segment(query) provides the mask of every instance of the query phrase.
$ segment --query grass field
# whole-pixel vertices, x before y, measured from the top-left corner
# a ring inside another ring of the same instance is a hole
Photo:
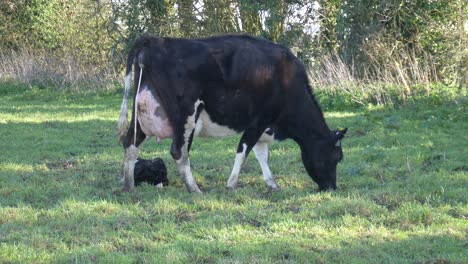
[[[349,127],[348,137],[343,141],[344,159],[338,170],[338,191],[319,193],[315,184],[306,174],[301,162],[298,147],[290,141],[271,144],[270,166],[282,191],[269,192],[261,176],[261,170],[252,154],[249,158],[240,176],[241,187],[233,192],[224,188],[232,166],[239,137],[224,139],[195,139],[191,156],[193,174],[205,194],[201,195],[188,194],[169,155],[169,140],[158,144],[153,140],[144,143],[140,156],[145,158],[160,157],[165,159],[171,185],[161,190],[145,184],[131,193],[122,193],[120,181],[123,151],[117,142],[115,127],[121,100],[121,94],[83,94],[59,93],[48,90],[28,89],[4,83],[0,89],[0,263],[279,263],[468,263],[468,208],[467,201],[468,119],[466,98],[435,105],[425,102],[411,103],[398,108],[373,107],[343,111],[326,110],[326,118],[331,128]]]

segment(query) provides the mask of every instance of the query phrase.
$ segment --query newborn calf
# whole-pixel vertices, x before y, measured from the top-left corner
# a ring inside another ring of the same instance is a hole
[[[134,174],[135,176],[135,185],[137,186],[144,182],[154,185],[159,186],[157,187],[167,186],[169,183],[167,176],[167,170],[163,160],[159,158],[156,158],[151,160],[147,160],[138,158],[135,164]]]

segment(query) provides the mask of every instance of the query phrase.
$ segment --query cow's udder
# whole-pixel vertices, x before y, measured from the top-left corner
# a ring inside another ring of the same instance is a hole
[[[140,91],[136,99],[138,107],[138,120],[142,130],[148,138],[154,136],[159,140],[166,138],[172,138],[173,132],[172,126],[171,126],[165,110],[159,101],[155,97],[151,91],[144,85]]]

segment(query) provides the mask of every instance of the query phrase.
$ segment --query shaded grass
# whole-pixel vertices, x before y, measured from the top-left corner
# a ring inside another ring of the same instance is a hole
[[[282,191],[271,193],[263,182],[260,169],[253,155],[248,159],[240,178],[242,187],[235,191],[227,191],[224,186],[231,169],[239,136],[226,139],[195,139],[191,154],[194,176],[205,193],[201,196],[187,193],[169,154],[170,141],[159,144],[152,140],[144,144],[141,153],[143,158],[160,157],[166,161],[171,186],[161,190],[145,184],[131,193],[122,193],[119,181],[123,152],[116,139],[115,124],[121,97],[115,94],[72,94],[4,85],[0,87],[0,209],[0,262],[111,263],[158,262],[193,263],[334,263],[463,263],[468,261],[466,236],[468,211],[466,191],[467,114],[464,98],[435,106],[413,103],[399,109],[373,107],[338,112],[327,111],[326,118],[331,127],[350,127],[349,136],[343,143],[345,159],[339,166],[338,191],[319,193],[302,166],[298,147],[290,141],[271,144],[270,166]]]

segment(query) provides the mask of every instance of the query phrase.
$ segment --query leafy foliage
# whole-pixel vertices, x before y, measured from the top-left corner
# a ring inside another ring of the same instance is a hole
[[[378,63],[388,66],[395,62],[403,62],[402,67],[411,67],[411,64],[428,62],[434,65],[436,74],[432,80],[443,79],[449,82],[458,81],[456,74],[466,74],[462,70],[463,65],[461,61],[467,42],[463,25],[466,20],[467,5],[465,1],[444,0],[440,1],[416,1],[398,0],[386,1],[368,0],[364,1],[350,0],[342,3],[340,7],[340,13],[337,17],[337,35],[339,46],[339,53],[346,62],[357,64],[356,70],[362,75],[365,70],[372,71],[371,65]],[[409,61],[402,56],[411,54],[414,59]]]
[[[19,50],[44,50],[60,57],[70,57],[81,63],[77,66],[90,71],[96,68],[122,69],[123,59],[129,47],[138,36],[145,33],[174,37],[200,37],[229,32],[242,32],[263,37],[287,46],[314,72],[321,72],[330,61],[337,67],[343,63],[354,80],[380,83],[397,81],[399,86],[403,87],[405,96],[409,95],[413,86],[441,82],[456,87],[465,87],[468,79],[468,40],[466,32],[467,2],[462,0],[421,1],[397,0],[386,1],[368,0],[334,0],[330,1],[316,0],[275,0],[271,1],[229,0],[212,1],[200,0],[100,0],[96,1],[84,0],[29,0],[5,0],[0,3],[0,51],[7,54]],[[336,83],[342,76],[334,76]]]

